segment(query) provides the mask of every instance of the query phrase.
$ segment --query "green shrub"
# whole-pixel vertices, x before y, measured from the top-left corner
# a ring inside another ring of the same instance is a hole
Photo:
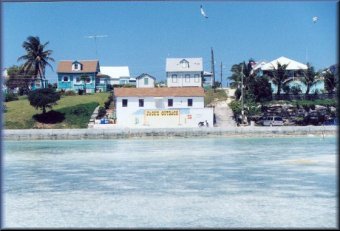
[[[229,106],[232,110],[234,114],[234,116],[241,114],[242,108],[241,102],[235,100],[231,102],[230,101]]]
[[[99,119],[106,115],[106,109],[103,107],[99,107],[97,118],[98,119]]]
[[[91,103],[81,104],[75,106],[63,108],[56,110],[57,111],[64,114],[65,120],[63,121],[69,125],[66,127],[74,128],[86,128],[92,114],[95,109],[99,104],[98,102],[89,102]]]
[[[302,93],[302,91],[300,87],[301,86],[295,85],[297,86],[293,86],[290,88],[290,92],[292,92],[292,94],[297,95],[301,93]]]
[[[107,110],[108,109],[110,105],[113,100],[113,95],[111,95],[113,94],[109,95],[108,99],[104,102],[104,106]]]
[[[16,101],[14,100],[19,100],[18,95],[13,93],[6,93],[5,96],[5,102]]]
[[[71,91],[66,91],[64,95],[67,96],[73,96],[77,95],[74,91],[70,90]]]

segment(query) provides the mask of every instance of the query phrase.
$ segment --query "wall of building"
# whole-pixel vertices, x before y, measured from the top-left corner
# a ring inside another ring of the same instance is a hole
[[[116,97],[116,106],[117,124],[122,126],[133,127],[182,127],[180,126],[189,127],[194,127],[198,126],[198,122],[207,120],[210,125],[213,125],[213,108],[204,108],[204,97],[139,97]],[[128,99],[128,103],[127,107],[122,107],[122,99]],[[189,99],[193,99],[193,103],[192,107],[188,107],[187,100]],[[139,99],[144,99],[144,107],[139,107]],[[168,107],[168,99],[173,99],[173,107]]]
[[[324,83],[324,81],[319,81],[318,83],[311,87],[309,93],[311,94],[315,92],[316,90],[319,94],[320,93],[325,90]],[[290,87],[291,89],[294,85],[296,87],[300,87],[302,95],[303,94],[306,92],[307,88],[307,86],[305,84],[298,80],[294,80],[296,81],[293,81],[288,84]],[[272,91],[275,94],[277,91],[277,85],[273,83],[270,80]],[[284,94],[283,88],[281,91],[282,94]]]
[[[80,76],[85,74],[91,78],[91,81],[88,83],[86,83],[86,91],[89,93],[93,93],[95,90],[95,84],[96,86],[95,79],[95,73],[72,73],[62,74],[58,73],[58,90],[63,90],[67,91],[69,90],[78,91],[78,89],[84,89],[84,84],[82,80],[78,81],[77,82],[77,78],[80,78]],[[66,76],[69,78],[67,82],[63,81],[64,76]]]
[[[201,87],[202,85],[202,73],[200,72],[168,72],[166,73],[167,81],[167,86],[170,87],[185,87],[194,86]],[[172,76],[173,74],[177,75],[177,81],[175,82],[173,82]],[[189,75],[189,78],[187,79],[186,80],[185,75]],[[198,80],[193,76],[198,75]]]
[[[154,79],[147,76],[142,76],[144,77],[138,78],[136,80],[136,87],[139,88],[153,88],[155,84],[155,80]],[[147,77],[148,81],[148,84],[144,84],[146,83],[144,82]]]

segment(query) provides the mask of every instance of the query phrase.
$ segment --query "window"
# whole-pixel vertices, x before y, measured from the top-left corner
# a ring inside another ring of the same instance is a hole
[[[148,85],[148,78],[146,78],[148,77],[144,78],[144,85]]]
[[[188,107],[191,107],[193,104],[193,99],[188,99],[187,103],[188,101]]]
[[[181,63],[183,68],[188,68],[189,66],[189,62],[187,60],[183,60],[179,63]]]
[[[190,82],[190,74],[185,74],[185,82]]]
[[[155,107],[158,108],[163,108],[163,99],[161,98],[157,99],[155,99]]]
[[[78,68],[78,63],[75,63],[74,65],[74,69],[77,70]]]
[[[144,99],[139,99],[139,107],[144,107]]]
[[[78,78],[77,76],[76,81],[78,83],[81,81],[79,76]]]
[[[174,74],[172,76],[172,83],[177,83],[177,76],[178,75]]]
[[[85,81],[86,83],[90,83],[91,82],[91,78],[89,77],[87,77]]]
[[[199,74],[195,74],[194,77],[196,83],[200,82],[199,81]]]
[[[168,107],[173,107],[173,99],[168,99]]]
[[[127,107],[128,105],[128,100],[126,99],[122,99],[122,107]]]
[[[68,76],[64,76],[63,78],[63,82],[68,82],[69,80]]]

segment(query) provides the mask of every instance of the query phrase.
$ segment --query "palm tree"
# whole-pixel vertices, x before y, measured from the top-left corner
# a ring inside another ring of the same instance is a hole
[[[51,57],[50,57],[53,51],[51,50],[45,50],[46,46],[50,43],[48,42],[44,43],[46,44],[41,44],[40,41],[39,37],[37,37],[29,36],[25,42],[24,40],[22,47],[26,50],[26,54],[18,58],[18,61],[22,61],[26,62],[23,65],[23,69],[27,74],[29,71],[33,71],[35,79],[39,78],[41,82],[43,87],[44,87],[43,83],[43,79],[45,79],[45,70],[46,66],[49,66],[53,71],[53,67],[50,65],[49,61],[53,61],[55,60]]]
[[[327,70],[325,71],[324,72],[324,76],[323,74],[324,80],[325,88],[328,93],[334,93],[335,90],[337,85],[337,79],[333,73],[331,71]]]
[[[302,81],[306,86],[307,87],[305,95],[308,96],[310,91],[310,88],[315,85],[322,80],[319,77],[319,73],[317,72],[315,72],[314,67],[307,63],[307,70],[304,71],[304,78],[301,79],[301,83]]]
[[[289,78],[286,68],[287,68],[288,64],[285,64],[281,65],[278,61],[277,66],[277,68],[273,67],[272,75],[272,82],[277,85],[277,96],[279,96],[281,92],[282,87],[287,84],[291,81],[293,80]]]
[[[231,68],[232,75],[229,77],[227,78],[231,81],[230,83],[230,87],[233,88],[240,88],[241,84],[241,64],[234,64]]]
[[[252,71],[251,63],[254,60],[250,59],[247,65],[243,60],[243,62],[238,64],[234,64],[231,69],[232,74],[228,79],[232,81],[229,85],[233,88],[241,88],[242,82],[242,74],[244,78],[243,81],[243,85],[247,88],[249,84],[248,85],[251,76],[252,78],[251,69]]]

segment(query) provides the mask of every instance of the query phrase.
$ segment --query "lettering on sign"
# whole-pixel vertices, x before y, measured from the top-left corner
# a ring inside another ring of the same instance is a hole
[[[179,114],[179,110],[146,110],[145,112],[145,116],[153,116],[151,117],[158,116],[178,116]]]

